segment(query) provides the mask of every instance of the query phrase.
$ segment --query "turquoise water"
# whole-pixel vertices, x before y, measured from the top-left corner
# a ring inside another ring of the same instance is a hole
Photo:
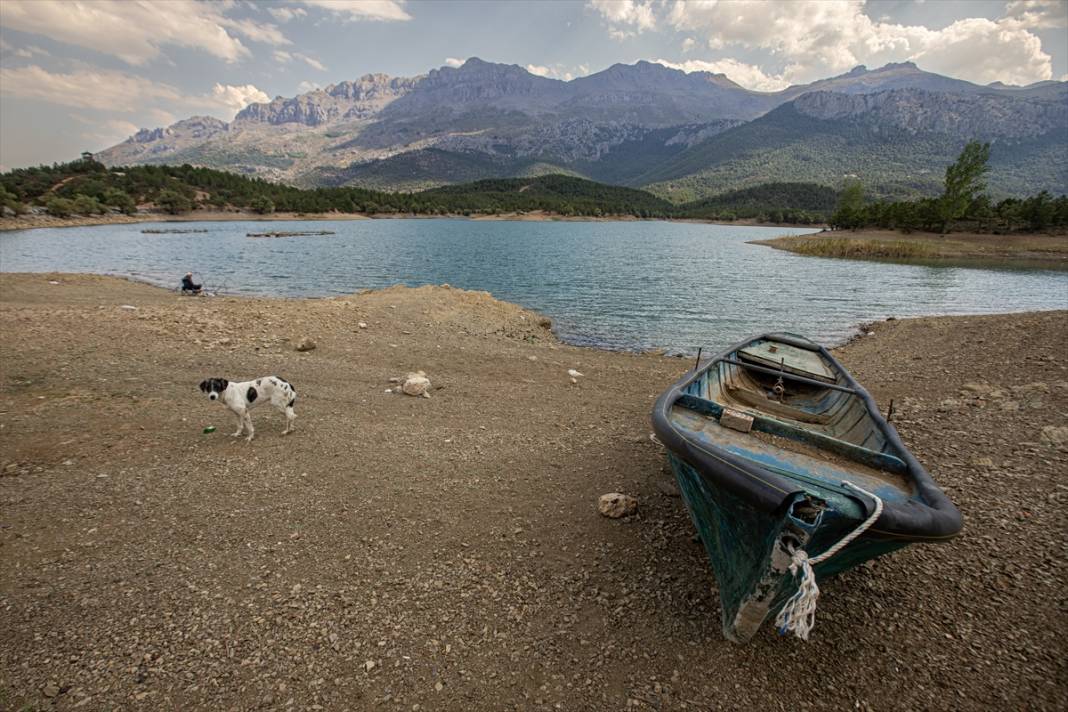
[[[171,287],[190,269],[210,289],[228,293],[279,296],[329,296],[397,284],[442,284],[481,290],[552,316],[558,336],[572,343],[619,349],[664,348],[692,354],[699,346],[715,349],[760,331],[790,330],[831,345],[850,336],[860,322],[894,316],[983,313],[1068,308],[1068,272],[930,267],[804,257],[745,242],[807,230],[659,222],[520,222],[447,219],[390,219],[364,221],[167,223],[34,230],[0,234],[0,270],[89,272],[124,275]],[[246,238],[247,231],[336,230],[332,236],[267,239]],[[207,233],[145,235],[142,229],[206,228]]]

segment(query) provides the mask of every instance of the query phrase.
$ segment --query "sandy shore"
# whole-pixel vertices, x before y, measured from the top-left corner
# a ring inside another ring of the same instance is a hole
[[[937,265],[974,266],[1013,266],[1064,270],[1068,269],[1068,235],[1014,235],[1010,236],[972,233],[952,233],[944,236],[926,233],[905,233],[889,230],[864,230],[855,232],[847,231],[828,231],[810,235],[781,237],[769,240],[757,240],[752,243],[793,252],[802,252],[806,246],[824,239],[850,241],[848,255],[818,253],[814,256],[847,256],[852,259],[869,259],[883,261],[902,261]],[[891,256],[901,245],[915,253],[899,258]]]
[[[439,287],[397,288],[320,301],[182,297],[144,285],[97,276],[1,274],[0,279],[0,691],[0,709],[387,709],[391,710],[1058,709],[1065,703],[1068,648],[1063,633],[1068,447],[1068,359],[1064,346],[1067,312],[882,322],[837,353],[884,406],[894,399],[900,433],[965,514],[965,535],[950,544],[912,547],[826,582],[811,643],[781,638],[768,628],[744,648],[721,638],[714,579],[659,448],[649,440],[648,412],[656,395],[688,367],[689,360],[578,349],[557,343],[539,316],[483,294]],[[203,377],[245,378],[284,375],[299,391],[297,431],[283,439],[281,416],[263,407],[253,412],[258,438],[252,446],[229,438],[230,416],[195,388]],[[641,500],[637,517],[611,521],[596,514],[596,498],[609,490],[633,494]],[[435,389],[430,400],[385,393],[390,376],[425,369]],[[304,335],[319,345],[305,354],[293,349]],[[573,386],[567,368],[585,373]]]

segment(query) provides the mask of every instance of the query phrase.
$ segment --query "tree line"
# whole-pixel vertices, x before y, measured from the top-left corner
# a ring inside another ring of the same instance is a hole
[[[1010,198],[995,203],[984,191],[990,145],[971,141],[947,172],[942,196],[904,201],[866,201],[862,184],[852,180],[840,191],[815,183],[775,182],[729,192],[677,206],[646,191],[604,184],[565,175],[483,180],[413,192],[393,193],[357,187],[300,188],[233,173],[188,165],[151,165],[107,168],[88,154],[73,162],[13,170],[0,175],[0,214],[22,214],[32,206],[57,216],[135,213],[142,206],[178,215],[192,211],[237,209],[266,214],[278,211],[299,214],[338,213],[441,215],[486,215],[540,211],[566,216],[704,219],[722,221],[744,220],[805,225],[828,223],[835,229],[881,228],[944,233],[961,229],[983,232],[1041,231],[1068,227],[1068,198],[1044,193],[1024,199]]]
[[[991,144],[972,141],[965,146],[957,160],[946,169],[943,192],[939,197],[905,201],[865,201],[864,186],[858,181],[851,181],[844,187],[829,222],[832,228],[854,230],[871,227],[947,234],[955,230],[1004,234],[1020,231],[1035,232],[1068,228],[1068,196],[1053,197],[1047,190],[1027,198],[1007,198],[995,203],[986,192],[986,177]]]

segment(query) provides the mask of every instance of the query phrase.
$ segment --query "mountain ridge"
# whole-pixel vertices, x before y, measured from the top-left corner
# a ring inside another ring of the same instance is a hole
[[[206,117],[190,117],[165,128],[143,129],[125,141],[96,154],[107,165],[185,163],[223,169],[296,185],[363,185],[395,190],[421,189],[468,180],[526,175],[529,170],[569,173],[615,184],[654,185],[656,192],[671,198],[672,165],[688,165],[696,176],[721,163],[714,155],[702,166],[696,157],[709,154],[696,148],[797,101],[802,115],[817,114],[824,122],[868,120],[867,133],[849,132],[869,148],[848,153],[865,162],[881,152],[880,136],[902,131],[913,138],[930,135],[923,157],[943,163],[950,146],[974,138],[997,141],[1049,140],[1052,145],[1068,144],[1068,132],[1059,118],[1068,114],[1068,82],[1040,82],[1024,87],[977,84],[924,71],[912,63],[889,64],[876,70],[860,66],[844,74],[770,93],[745,89],[722,74],[683,71],[648,61],[613,65],[599,72],[567,81],[534,75],[520,66],[487,62],[475,57],[458,67],[442,67],[412,78],[370,74],[291,97],[248,105],[229,123]],[[762,170],[750,159],[742,185],[778,180],[774,160]],[[891,164],[888,178],[896,190],[928,191],[927,181],[913,181]],[[998,190],[1033,192],[1060,186],[1013,181]],[[703,182],[690,180],[686,198],[702,198]],[[790,180],[809,180],[809,174],[791,169]],[[804,160],[822,162],[819,148]],[[823,171],[813,170],[810,175],[842,180]],[[1037,172],[1045,180],[1058,174],[1044,169]],[[789,146],[768,146],[764,149],[789,152]]]

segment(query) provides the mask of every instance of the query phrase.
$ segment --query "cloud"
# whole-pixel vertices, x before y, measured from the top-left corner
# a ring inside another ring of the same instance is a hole
[[[200,50],[231,63],[249,56],[250,52],[226,27],[245,34],[260,32],[262,37],[270,36],[270,32],[261,27],[257,30],[252,22],[237,23],[224,17],[220,11],[228,6],[184,0],[170,0],[166,2],[99,0],[92,2],[59,2],[55,0],[3,0],[3,23],[6,28],[45,36],[57,41],[115,56],[132,65],[143,65],[159,56],[161,46],[172,45]]]
[[[542,65],[528,64],[525,68],[528,72],[537,76],[558,79],[565,81],[570,81],[576,77],[583,76],[589,74],[589,69],[588,65],[582,64],[570,68],[563,64],[558,63],[551,65]]]
[[[696,42],[692,37],[688,37],[683,40],[682,46],[682,50],[684,53],[692,50],[696,46]]]
[[[673,62],[661,59],[654,60],[653,62],[689,73],[696,72],[707,72],[726,75],[731,80],[748,89],[759,91],[776,91],[786,88],[790,83],[781,76],[769,75],[755,65],[743,63],[733,59],[728,58],[714,61],[690,60],[682,62]]]
[[[609,25],[609,34],[615,39],[623,39],[646,30],[652,30],[656,25],[652,0],[645,2],[638,0],[589,0],[588,6],[599,13]]]
[[[316,82],[308,81],[302,81],[297,85],[298,93],[302,94],[311,92],[322,88],[320,84]]]
[[[210,109],[214,108],[228,110],[230,118],[239,111],[252,103],[263,103],[270,102],[270,96],[252,84],[240,85],[227,85],[216,83],[213,87],[211,94],[203,97],[190,97],[190,102]]]
[[[280,22],[286,22],[297,17],[304,17],[307,13],[304,9],[297,7],[279,6],[281,7],[268,7],[267,10],[274,18]]]
[[[251,84],[241,85],[227,85],[216,83],[209,94],[188,95],[171,85],[116,71],[84,67],[65,73],[54,73],[35,65],[15,68],[0,67],[0,94],[25,99],[37,100],[68,107],[126,113],[140,112],[147,110],[173,122],[173,115],[157,106],[163,104],[186,112],[191,108],[205,110],[227,120],[249,103],[270,101],[269,95]]]
[[[109,146],[123,141],[138,131],[140,127],[128,121],[117,119],[98,119],[75,113],[71,113],[70,118],[92,129],[79,133],[80,137],[104,146]]]
[[[52,73],[36,65],[16,68],[0,67],[0,94],[22,98],[39,100],[70,107],[132,112],[143,107],[145,102],[166,101],[179,101],[182,97],[181,92],[173,86],[110,70],[78,69],[68,73]]]
[[[273,55],[274,59],[280,63],[287,64],[295,59],[302,61],[308,65],[320,71],[325,71],[326,67],[319,60],[299,52],[292,52],[281,50],[274,50]]]
[[[296,0],[306,6],[325,10],[339,16],[348,21],[368,20],[387,21],[406,21],[413,18],[404,10],[405,0]]]
[[[444,59],[444,64],[450,67],[459,67],[463,65],[465,60],[458,58],[448,57]]]
[[[1068,3],[1063,0],[1014,0],[1006,5],[1004,20],[1006,24],[1027,29],[1055,29],[1068,27]]]
[[[983,83],[999,80],[1015,83],[1027,83],[1052,77],[1051,57],[1041,49],[1041,40],[1021,25],[1019,18],[965,18],[936,31],[920,25],[904,25],[875,21],[864,13],[864,0],[795,0],[791,2],[767,3],[756,0],[700,3],[677,0],[668,8],[664,21],[678,31],[703,35],[711,49],[733,46],[766,50],[783,70],[782,77],[789,82],[811,81],[831,73],[843,72],[861,63],[879,65],[893,61],[915,61],[927,69]],[[1056,13],[1044,13],[1045,22],[1057,22]]]
[[[237,20],[223,17],[219,22],[225,26],[231,28],[251,41],[279,46],[292,44],[274,24],[263,24],[247,19]]]

